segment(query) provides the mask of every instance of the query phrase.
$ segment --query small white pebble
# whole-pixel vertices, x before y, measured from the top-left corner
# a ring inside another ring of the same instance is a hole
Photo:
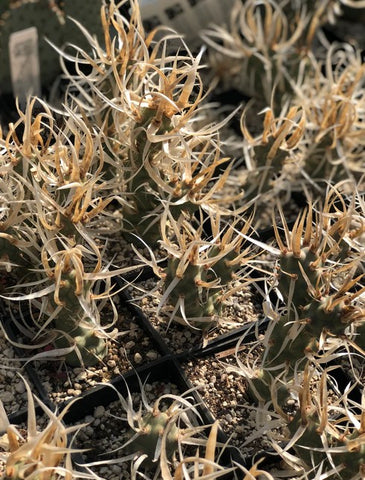
[[[118,474],[120,474],[122,470],[122,468],[118,465],[115,464],[111,466],[111,471],[112,469],[113,473]]]
[[[83,430],[85,434],[89,436],[89,438],[93,438],[92,437],[94,433],[94,429],[90,425],[86,425],[88,426],[85,426]]]
[[[138,352],[134,355],[134,359],[135,363],[139,364],[140,363],[142,362],[142,357]]]
[[[8,358],[13,358],[14,356],[14,350],[11,348],[5,348],[7,349],[3,350],[2,355]]]
[[[146,355],[148,359],[153,360],[157,359],[158,355],[157,352],[153,351],[148,351]]]
[[[87,372],[83,371],[81,372],[77,375],[77,376],[75,380],[77,381],[81,381],[87,379]]]

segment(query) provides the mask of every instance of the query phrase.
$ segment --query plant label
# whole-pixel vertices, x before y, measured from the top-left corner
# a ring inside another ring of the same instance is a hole
[[[9,51],[11,78],[14,97],[19,99],[20,106],[24,106],[29,95],[33,95],[40,96],[41,92],[40,79],[40,70],[38,48],[38,33],[36,27],[31,27],[11,34],[9,38]]]

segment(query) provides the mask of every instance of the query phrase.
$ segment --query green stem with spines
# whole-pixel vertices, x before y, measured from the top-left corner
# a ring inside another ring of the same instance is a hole
[[[125,223],[123,226],[123,233],[128,238],[130,233],[134,233],[140,236],[150,244],[154,244],[160,237],[160,231],[159,222],[151,223],[154,220],[147,216],[152,213],[160,206],[160,202],[153,193],[158,191],[158,187],[144,166],[144,152],[147,141],[147,135],[146,130],[153,121],[157,110],[146,108],[142,110],[141,120],[136,124],[135,129],[139,131],[134,140],[134,146],[129,152],[129,165],[126,166],[131,172],[127,178],[128,191],[131,195],[130,206],[124,207],[123,212]],[[160,127],[156,133],[161,135],[168,132],[172,128],[170,118],[164,117]],[[154,142],[149,148],[147,161],[152,160],[155,153],[159,152],[162,142]]]
[[[344,480],[350,480],[354,478],[358,478],[359,473],[363,471],[365,463],[365,444],[361,438],[363,433],[356,429],[350,433],[346,431],[340,437],[333,435],[330,428],[327,428],[322,425],[318,414],[315,410],[307,414],[304,420],[299,410],[289,422],[287,426],[292,438],[299,429],[305,427],[304,431],[293,447],[298,457],[309,467],[317,466],[324,462],[322,469],[323,472],[332,469],[333,465],[342,469],[337,473],[325,478],[340,478]],[[350,442],[354,442],[354,447],[349,447]],[[331,459],[331,464],[329,461],[329,456]],[[342,453],[339,449],[343,449]]]
[[[127,168],[130,172],[126,179],[129,194],[131,199],[130,205],[124,207],[123,214],[125,221],[123,228],[123,234],[128,238],[135,239],[129,234],[133,233],[139,236],[150,245],[155,245],[161,238],[161,231],[159,218],[163,211],[164,207],[162,200],[170,201],[169,210],[173,218],[177,220],[183,211],[190,219],[198,209],[198,205],[188,198],[185,199],[183,204],[173,205],[192,191],[190,185],[179,177],[179,186],[170,199],[170,193],[165,196],[155,181],[150,175],[144,163],[149,162],[153,163],[154,155],[161,151],[162,141],[154,142],[150,144],[146,158],[144,158],[146,144],[148,140],[146,131],[149,125],[155,121],[156,110],[151,108],[144,108],[142,112],[141,120],[134,127],[138,132],[134,140],[134,148],[130,149]],[[170,132],[173,126],[170,118],[164,116],[160,126],[155,135],[162,135]],[[171,188],[175,188],[175,180],[170,178],[157,166],[157,175],[161,176],[161,181]]]
[[[65,356],[68,364],[72,366],[78,366],[82,363],[86,366],[93,366],[102,360],[107,353],[107,348],[105,339],[98,336],[95,332],[90,319],[84,316],[84,312],[75,291],[76,287],[74,275],[74,271],[67,274],[63,275],[62,284],[60,288],[59,296],[63,306],[54,321],[54,325],[56,329],[64,332],[67,336],[59,336],[55,341],[56,346],[59,348],[69,347],[71,342],[67,337],[71,336],[75,345],[75,350]],[[90,323],[88,327],[80,325],[81,318],[84,323]],[[90,282],[85,282],[84,289],[90,288]],[[57,308],[56,304],[53,308]]]
[[[205,330],[210,328],[217,323],[216,317],[222,315],[223,305],[221,298],[223,294],[223,290],[232,280],[235,272],[240,268],[240,264],[234,265],[229,265],[228,262],[234,259],[238,254],[232,250],[215,262],[214,259],[220,252],[219,245],[210,249],[209,255],[212,259],[212,265],[200,265],[192,262],[187,265],[183,275],[169,294],[168,299],[169,304],[175,306],[183,297],[184,301],[184,317],[196,328]],[[164,289],[167,290],[171,284],[176,278],[180,259],[174,257],[170,257],[165,272],[166,276],[164,280]],[[219,278],[219,285],[208,287],[204,285]],[[198,319],[204,319],[201,323]],[[206,320],[211,318],[211,322]]]
[[[273,320],[275,324],[271,331],[260,372],[257,378],[251,380],[254,387],[267,402],[271,399],[271,393],[270,386],[275,376],[283,375],[282,380],[289,384],[294,379],[294,374],[304,368],[307,355],[316,355],[319,350],[319,341],[323,333],[338,337],[343,336],[348,325],[346,306],[343,301],[333,306],[331,302],[332,297],[326,294],[318,295],[318,299],[311,294],[311,286],[317,293],[321,283],[321,264],[317,254],[308,247],[302,247],[299,256],[289,252],[282,253],[280,259],[280,273],[278,283],[278,288],[286,301],[291,301],[287,312],[281,315],[278,320]],[[285,401],[289,396],[289,388],[282,386],[280,394],[281,403]]]
[[[148,465],[152,465],[155,455],[156,450],[167,428],[168,430],[166,437],[166,457],[171,460],[178,447],[179,429],[176,424],[171,418],[167,412],[153,411],[147,413],[142,419],[140,427],[140,433],[128,446],[128,450],[133,453],[146,454],[147,456],[144,462]]]

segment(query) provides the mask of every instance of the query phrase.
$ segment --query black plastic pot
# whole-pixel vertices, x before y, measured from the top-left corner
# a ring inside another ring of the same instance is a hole
[[[129,302],[125,291],[118,292],[119,298],[119,305],[122,309],[121,318],[121,323],[127,332],[129,328],[138,333],[129,337],[130,340],[135,339],[135,345],[128,350],[118,366],[121,374],[125,374],[129,369],[152,362],[154,357],[143,355],[150,351],[159,357],[164,356],[170,352],[162,339],[147,320],[133,304]],[[15,345],[14,349],[16,357],[24,362],[24,369],[34,388],[41,401],[53,409],[53,405],[55,401],[62,403],[62,397],[66,395],[67,387],[63,386],[67,372],[64,368],[60,369],[56,367],[62,365],[57,359],[41,360],[40,368],[36,371],[32,360],[27,361],[27,357],[31,357],[28,350],[24,349]],[[16,327],[17,320],[21,326],[22,319],[9,320],[5,312],[0,320],[9,338],[13,343],[22,343],[22,336]],[[95,373],[93,383],[105,376],[100,367]],[[123,347],[126,337],[121,337],[119,345],[114,349],[113,356],[117,353],[119,349]],[[109,377],[115,377],[119,374],[114,372],[111,366],[108,372]],[[82,390],[91,388],[88,381],[78,388]],[[133,358],[136,352],[141,353],[138,360]],[[31,318],[26,318],[27,324],[32,325]],[[47,389],[42,385],[45,380],[47,383]],[[138,330],[134,330],[136,325],[138,326]],[[72,387],[71,382],[68,388]],[[50,351],[50,359],[52,352]],[[73,381],[77,382],[77,378]],[[42,369],[42,376],[40,371]]]
[[[54,406],[47,395],[36,371],[30,363],[23,362],[25,363],[23,368],[26,376],[35,390],[36,395],[40,398],[41,401],[51,409],[54,410]],[[10,423],[18,424],[24,422],[27,417],[27,406],[14,412],[8,412],[8,416]],[[9,320],[5,320],[6,317],[3,310],[1,320],[4,330],[11,341],[16,343],[17,339],[16,329],[14,329]],[[13,344],[12,347],[18,360],[24,358],[24,351],[20,348]],[[42,410],[38,405],[36,408],[37,414],[41,414]]]
[[[148,381],[148,383],[159,381],[176,385],[182,394],[193,387],[186,377],[178,361],[172,355],[168,355],[148,365],[146,365],[128,373],[122,377],[117,378],[110,382],[115,388],[119,392],[125,397],[129,391],[133,393],[141,390],[140,385]],[[80,397],[78,401],[73,404],[64,419],[66,424],[73,424],[81,421],[88,415],[92,415],[95,408],[101,405],[106,406],[113,402],[118,400],[117,394],[111,387],[101,385],[92,389],[88,392]],[[229,440],[223,431],[219,428],[218,435],[218,441],[226,445],[220,458],[220,465],[231,467],[234,461],[247,468],[251,467],[249,459],[245,459],[236,448],[229,446]],[[211,413],[204,403],[198,392],[196,390],[189,393],[189,397],[193,397],[194,403],[201,418],[200,423],[207,426],[207,435],[209,432],[209,427],[215,420]]]
[[[175,351],[168,341],[173,335],[179,336],[189,326],[176,326],[175,322],[172,323],[176,329],[176,333],[171,326],[163,335],[157,330],[155,326],[134,301],[134,292],[129,293],[124,287],[128,284],[139,286],[143,281],[154,279],[157,284],[158,279],[151,268],[147,266],[138,269],[122,278],[116,277],[115,282],[118,289],[121,289],[121,297],[132,314],[140,324],[144,328],[160,347],[161,352],[167,355],[174,355],[178,358],[185,358],[196,355],[209,355],[210,351],[218,348],[222,349],[231,347],[237,343],[238,339],[249,330],[257,327],[256,322],[254,324],[245,324],[226,333],[218,335],[215,339],[210,341],[203,348],[203,334],[200,332],[192,332],[192,345],[183,351]],[[272,227],[255,233],[254,239],[264,243],[272,240],[276,237]],[[265,291],[265,280],[262,279],[262,273],[253,271],[250,276],[257,279],[252,287],[254,289]],[[260,333],[264,331],[267,321],[266,319],[258,321]],[[270,294],[271,301],[275,303],[278,300],[274,290]],[[166,265],[166,261],[161,261],[159,265],[163,269]],[[288,227],[295,223],[294,222],[288,222]]]

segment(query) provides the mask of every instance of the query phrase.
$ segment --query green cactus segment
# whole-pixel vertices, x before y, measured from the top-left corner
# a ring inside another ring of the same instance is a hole
[[[285,315],[281,316],[270,333],[264,363],[258,377],[252,380],[251,397],[271,400],[270,386],[274,378],[283,374],[282,380],[288,387],[278,387],[278,402],[283,405],[289,396],[290,383],[293,379],[294,373],[302,370],[306,363],[308,356],[317,354],[319,349],[319,340],[324,331],[334,336],[344,335],[347,326],[346,317],[346,310],[343,306],[339,305],[332,309],[328,309],[329,298],[325,298],[319,301],[315,300],[303,311],[303,316],[293,322],[291,316]]]
[[[140,434],[130,443],[128,448],[132,452],[137,452],[147,455],[146,463],[151,463],[156,460],[163,435],[166,433],[166,454],[168,459],[172,458],[178,447],[179,430],[176,424],[166,412],[153,411],[146,414],[141,421],[140,430]]]
[[[307,352],[313,353],[317,352],[318,347],[317,340],[318,337],[314,335],[310,331],[310,327],[306,329],[306,323],[302,329],[296,324],[291,324],[287,315],[283,315],[279,320],[275,326],[270,336],[270,342],[267,356],[265,362],[266,367],[268,368],[273,365],[283,365],[286,369],[289,365],[293,370],[297,363],[297,362],[305,358]]]
[[[252,380],[252,396],[257,398],[258,396],[267,401],[271,400],[271,385],[274,377],[283,375],[282,381],[288,383],[289,389],[295,373],[303,369],[309,355],[316,355],[319,350],[319,340],[324,335],[339,337],[346,335],[346,329],[351,321],[351,307],[346,304],[345,300],[333,302],[334,296],[327,293],[325,286],[325,280],[321,275],[321,263],[317,254],[309,247],[305,247],[300,250],[300,255],[295,255],[291,252],[282,253],[280,260],[280,271],[278,287],[285,300],[291,302],[287,313],[281,315],[270,330],[266,341],[267,345],[261,372],[257,378]],[[288,397],[288,389],[283,387],[280,393],[281,401]]]
[[[94,330],[90,319],[84,316],[84,312],[81,306],[76,291],[75,276],[73,271],[63,276],[62,285],[59,292],[59,299],[63,306],[54,321],[56,329],[65,332],[66,336],[61,336],[54,342],[58,348],[69,347],[73,342],[76,347],[74,351],[66,355],[66,360],[69,365],[74,366],[78,366],[82,363],[86,366],[92,366],[100,362],[107,353],[107,347],[104,338],[98,337]],[[85,326],[81,325],[81,320]],[[68,337],[73,337],[71,341]]]
[[[290,158],[291,153],[289,148],[282,149],[282,143],[278,145],[278,136],[280,131],[285,129],[290,134],[285,124],[280,127],[280,130],[274,136],[270,130],[265,131],[265,136],[269,133],[267,138],[263,137],[261,143],[253,146],[255,168],[249,170],[245,182],[245,190],[246,188],[245,199],[248,201],[260,197],[259,206],[264,203],[262,199],[266,198],[268,194],[272,194],[275,179],[280,178],[286,161]],[[256,203],[254,208],[258,209]]]
[[[27,256],[17,245],[17,241],[16,236],[13,236],[9,233],[2,234],[0,230],[0,265],[6,265],[10,262],[14,267],[21,268],[26,268],[31,266],[31,262]]]
[[[301,250],[300,258],[290,253],[282,255],[280,259],[280,266],[281,272],[278,284],[278,288],[286,300],[288,300],[291,287],[290,282],[295,281],[293,293],[291,300],[297,311],[296,314],[299,315],[299,321],[305,325],[304,330],[312,337],[319,338],[323,331],[329,332],[333,335],[342,335],[347,325],[346,316],[347,310],[343,301],[334,306],[331,303],[332,296],[320,293],[324,280],[321,275],[321,264],[317,255],[308,246]],[[286,321],[293,319],[294,311],[290,319],[283,319]]]
[[[295,282],[294,288],[293,299],[292,299],[295,306],[300,307],[304,307],[314,299],[310,294],[309,290],[310,286],[316,286],[320,278],[320,273],[318,267],[314,268],[315,262],[318,262],[318,257],[309,247],[301,248],[301,252],[299,257],[295,256],[292,252],[282,254],[280,258],[280,267],[281,273],[279,279],[278,288],[285,299],[288,300],[292,282]],[[301,273],[305,271],[305,276]]]
[[[340,478],[344,480],[350,480],[354,478],[360,478],[359,473],[363,472],[365,467],[365,445],[361,434],[357,429],[350,434],[347,430],[344,435],[334,434],[335,430],[328,425],[324,428],[320,423],[320,419],[317,412],[315,411],[307,415],[303,421],[300,411],[296,414],[287,426],[291,436],[293,437],[299,429],[306,428],[294,446],[294,449],[299,458],[310,468],[319,465],[324,461],[323,471],[331,470],[334,465],[338,469],[338,473],[335,473],[325,478]],[[332,460],[330,465],[329,458]]]
[[[197,265],[189,264],[184,273],[184,277],[180,279],[174,289],[170,292],[168,301],[172,305],[177,305],[183,298],[184,304],[184,315],[189,321],[195,319],[194,324],[198,329],[200,324],[197,320],[201,318],[211,317],[214,324],[213,315],[221,313],[221,304],[219,301],[219,293],[215,290],[202,289],[200,285],[206,275],[206,271],[201,267]],[[171,283],[175,281],[176,275],[176,270],[180,260],[172,258],[168,261],[168,265],[166,270],[165,289],[168,289]],[[209,327],[210,326],[202,322],[201,326]]]
[[[287,371],[287,379],[291,379],[295,369],[298,369],[298,362],[305,359],[308,354],[317,354],[319,346],[319,340],[323,332],[329,333],[335,336],[340,336],[344,334],[347,327],[346,316],[346,311],[343,305],[338,305],[333,308],[329,308],[329,298],[326,297],[320,300],[312,300],[312,302],[301,310],[300,314],[301,316],[294,321],[292,316],[282,315],[275,325],[270,334],[270,338],[266,356],[264,370],[269,370],[274,368],[280,366]]]
[[[73,323],[70,329],[65,333],[72,335],[76,350],[66,355],[65,358],[67,364],[73,367],[79,367],[83,365],[87,367],[93,366],[99,363],[107,355],[107,348],[104,339],[97,337],[91,328],[84,328],[80,326],[77,326]],[[66,348],[70,346],[70,340],[64,337],[60,337],[54,341],[57,348]],[[58,319],[55,323],[56,328],[66,330],[66,324]],[[68,310],[67,314],[72,314]]]
[[[287,427],[292,437],[296,433],[298,429],[305,427],[305,430],[295,445],[295,450],[299,457],[307,466],[318,465],[325,456],[323,449],[323,445],[319,431],[320,421],[316,412],[308,415],[305,420],[305,425],[303,425],[303,421],[300,410],[298,411],[292,420],[288,423]],[[331,446],[331,438],[326,437],[330,442],[329,446]],[[341,479],[343,477],[341,472]]]
[[[173,164],[165,165],[159,159],[163,146],[163,140],[150,143],[148,140],[147,131],[150,125],[156,121],[156,109],[150,108],[143,108],[141,118],[134,126],[134,137],[132,136],[132,143],[134,147],[130,151],[125,168],[125,179],[128,195],[129,205],[124,207],[123,212],[124,217],[123,232],[126,238],[134,241],[130,234],[136,234],[153,247],[161,237],[160,219],[167,202],[169,206],[169,212],[176,221],[183,213],[190,218],[199,208],[200,192],[194,182],[184,180],[184,175],[179,171],[180,166],[176,164],[176,170]],[[163,116],[160,126],[154,134],[155,139],[160,135],[168,134],[174,126],[168,116]]]
[[[246,84],[242,87],[244,91],[258,99],[264,98],[267,103],[272,103],[276,106],[281,107],[283,96],[294,96],[293,88],[289,81],[282,73],[282,65],[276,51],[268,50],[268,61],[264,62],[257,56],[253,55],[248,58],[246,70],[251,73],[250,82],[249,81],[250,88],[246,91]],[[290,78],[296,78],[298,74],[300,63],[304,56],[298,51],[287,52],[285,59],[285,67],[290,74]],[[274,83],[275,89],[273,94]],[[269,78],[271,81],[267,82]]]
[[[182,278],[180,278],[174,288],[170,289],[172,284],[176,283],[177,275],[177,270],[181,260],[174,257],[169,258],[165,273],[166,275],[164,282],[165,291],[171,290],[168,297],[168,304],[175,306],[181,304],[176,316],[177,319],[181,318],[195,328],[206,330],[217,324],[217,317],[222,314],[223,306],[221,299],[224,288],[231,282],[235,272],[239,269],[240,265],[227,265],[227,262],[234,259],[237,253],[231,250],[224,256],[214,263],[214,258],[220,251],[218,246],[211,249],[209,255],[212,259],[212,265],[208,267],[204,265],[197,265],[192,262],[187,265]],[[211,287],[207,286],[211,282],[219,281]]]

